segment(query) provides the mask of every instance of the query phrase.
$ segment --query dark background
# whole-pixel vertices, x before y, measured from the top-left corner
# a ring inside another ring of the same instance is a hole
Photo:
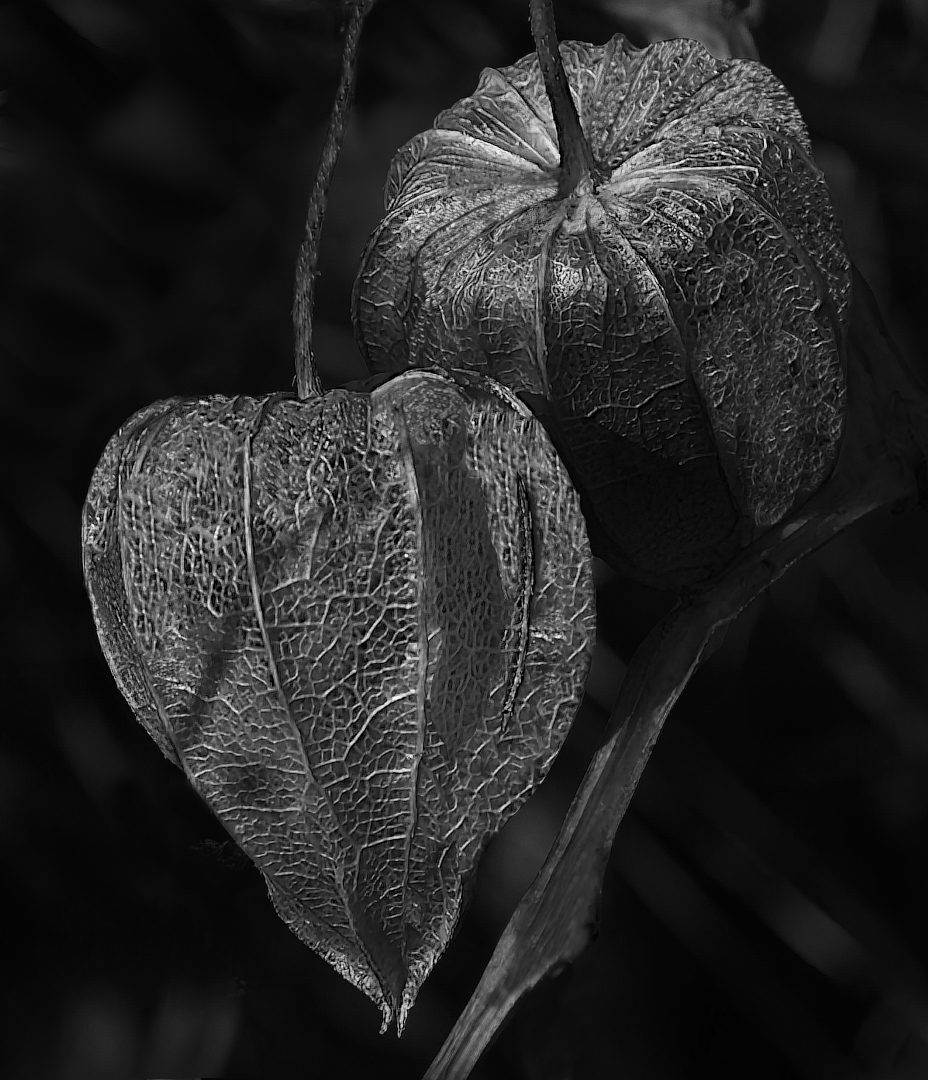
[[[305,204],[340,53],[332,5],[187,0],[36,0],[0,6],[0,439],[0,576],[2,580],[0,815],[2,862],[0,1073],[9,1078],[419,1076],[470,994],[501,929],[544,854],[596,742],[630,652],[670,601],[601,573],[600,642],[587,702],[547,783],[489,848],[457,937],[425,986],[402,1039],[378,1035],[377,1009],[298,942],[274,914],[259,876],[131,716],[101,656],[80,575],[79,514],[91,471],[109,435],[134,409],[169,394],[266,392],[291,386],[290,293]],[[571,971],[527,998],[475,1074],[483,1078],[681,1080],[697,1077],[923,1080],[928,1076],[928,528],[924,512],[874,518],[791,572],[744,614],[674,712],[621,830],[606,878],[599,936]],[[924,0],[767,0],[754,27],[761,55],[798,96],[857,258],[905,352],[924,370],[928,231],[928,3]],[[482,65],[510,63],[531,49],[524,4],[509,0],[381,0],[363,37],[358,97],[323,234],[316,348],[327,385],[363,376],[348,320],[349,291],[361,250],[381,211],[380,190],[393,150],[474,85]],[[622,25],[609,1],[558,5],[560,35],[602,42]]]

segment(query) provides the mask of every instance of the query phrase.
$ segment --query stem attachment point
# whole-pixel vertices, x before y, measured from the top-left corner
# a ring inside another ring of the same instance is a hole
[[[552,0],[530,0],[530,18],[532,34],[546,91],[551,105],[561,159],[558,196],[562,198],[572,194],[586,178],[590,178],[594,185],[605,179],[605,175],[594,159],[584,132],[571,94],[558,43]]]

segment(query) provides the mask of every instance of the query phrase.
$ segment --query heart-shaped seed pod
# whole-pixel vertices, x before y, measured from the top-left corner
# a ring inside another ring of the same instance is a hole
[[[263,873],[277,911],[295,933],[380,1006],[385,1027],[394,1016],[400,1029],[423,981],[449,941],[461,908],[463,889],[483,846],[539,784],[568,731],[582,696],[595,630],[589,547],[577,496],[543,428],[510,392],[474,375],[412,372],[366,393],[338,390],[300,402],[287,395],[163,401],[136,413],[110,441],[93,476],[83,519],[84,574],[101,643],[113,674],[136,716]]]
[[[567,41],[560,46],[569,87],[595,167],[565,191],[555,124],[535,53],[505,69],[484,71],[474,95],[459,102],[397,152],[386,184],[386,216],[369,243],[355,284],[354,317],[358,343],[374,372],[432,364],[468,368],[497,378],[527,399],[548,427],[578,486],[597,549],[620,570],[658,586],[677,586],[713,575],[760,531],[782,519],[822,484],[836,460],[845,411],[843,337],[850,296],[849,262],[822,175],[813,162],[808,135],[791,97],[768,69],[750,60],[716,60],[698,42],[673,39],[638,51],[618,35],[602,47]]]

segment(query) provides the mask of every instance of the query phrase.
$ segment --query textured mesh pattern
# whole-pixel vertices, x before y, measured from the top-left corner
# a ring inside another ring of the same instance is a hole
[[[485,71],[473,96],[461,100],[397,153],[386,185],[387,214],[369,244],[355,284],[354,316],[359,345],[373,371],[436,365],[484,371],[537,403],[590,510],[609,539],[609,556],[623,569],[655,584],[678,584],[703,578],[720,568],[756,532],[782,519],[824,481],[836,459],[845,413],[843,338],[850,297],[849,262],[822,175],[812,161],[808,136],[794,103],[776,77],[755,61],[714,59],[697,41],[669,40],[638,51],[618,35],[604,46],[562,43],[566,73],[593,156],[609,177],[595,191],[588,182],[567,198],[557,199],[559,157],[553,120],[534,53],[508,69]]]
[[[104,651],[119,685],[146,729],[191,782],[264,874],[277,909],[291,928],[401,1024],[420,986],[449,940],[459,914],[463,887],[484,845],[540,782],[570,727],[582,695],[592,645],[594,617],[589,551],[576,494],[543,429],[513,395],[474,376],[408,373],[368,394],[337,391],[304,403],[280,396],[164,402],[136,414],[110,442],[94,475],[83,519],[85,574]]]

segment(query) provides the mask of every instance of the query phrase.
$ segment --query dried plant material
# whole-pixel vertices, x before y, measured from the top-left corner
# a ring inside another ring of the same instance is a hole
[[[806,129],[789,94],[767,68],[749,60],[717,60],[694,41],[664,41],[638,51],[618,35],[603,47],[565,41],[560,48],[574,103],[602,182],[589,175],[567,194],[559,194],[560,157],[551,110],[534,53],[506,70],[485,70],[474,95],[459,102],[397,152],[386,184],[386,215],[369,244],[355,284],[354,317],[359,345],[373,371],[433,365],[468,368],[499,379],[529,402],[548,427],[580,491],[596,549],[618,569],[653,584],[674,587],[715,574],[758,534],[782,519],[821,485],[835,463],[846,413],[842,346],[850,296],[850,267],[823,177],[813,162]]]
[[[568,731],[581,698],[592,646],[594,611],[589,551],[577,497],[542,427],[512,394],[477,376],[413,372],[366,393],[337,391],[302,402],[285,395],[164,401],[135,414],[111,440],[95,472],[85,508],[83,534],[85,577],[101,642],[115,678],[138,718],[260,869],[278,912],[295,933],[380,1006],[385,1027],[394,1017],[400,1029],[423,981],[449,941],[461,908],[463,888],[483,846],[539,784]]]

